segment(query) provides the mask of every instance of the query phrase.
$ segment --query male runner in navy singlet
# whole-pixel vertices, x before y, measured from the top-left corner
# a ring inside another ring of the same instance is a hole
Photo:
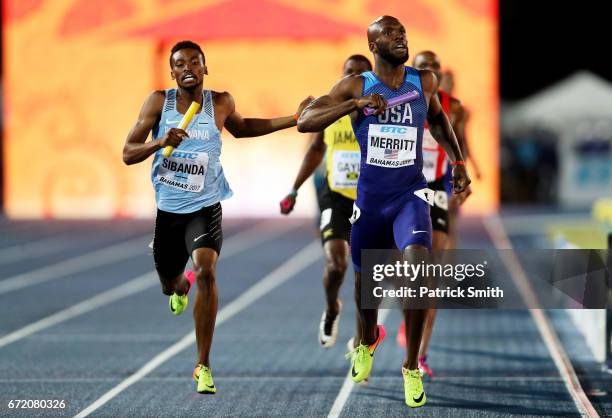
[[[422,172],[422,139],[426,119],[433,136],[444,148],[453,163],[453,185],[455,193],[462,192],[470,182],[455,135],[437,97],[437,79],[431,71],[420,71],[404,65],[409,56],[405,29],[398,19],[390,16],[381,16],[368,27],[368,43],[375,60],[375,71],[344,78],[337,83],[328,94],[313,101],[302,113],[298,121],[298,129],[302,132],[318,132],[345,115],[351,114],[353,128],[361,149],[361,166],[352,221],[351,253],[356,275],[355,295],[361,323],[361,334],[354,340],[359,345],[350,353],[353,381],[362,382],[371,373],[373,353],[384,337],[384,328],[377,325],[377,309],[363,309],[361,302],[361,249],[400,248],[407,263],[418,263],[426,257],[431,247],[431,224],[428,204],[422,190],[426,189],[426,182]],[[417,359],[426,311],[404,309],[404,316],[409,332],[408,354],[403,369],[406,403],[412,407],[423,406],[426,401]],[[417,100],[386,110],[387,100],[415,90],[421,93]],[[372,107],[376,110],[373,115],[365,116],[361,110],[366,107]]]

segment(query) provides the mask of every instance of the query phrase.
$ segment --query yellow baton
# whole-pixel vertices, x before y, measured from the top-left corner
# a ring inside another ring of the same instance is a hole
[[[200,108],[200,104],[194,101],[193,101],[184,115],[180,122],[178,126],[179,129],[186,130],[191,121],[193,117],[197,112]],[[161,154],[165,157],[169,157],[172,153],[174,151],[174,147],[170,146],[166,146]]]

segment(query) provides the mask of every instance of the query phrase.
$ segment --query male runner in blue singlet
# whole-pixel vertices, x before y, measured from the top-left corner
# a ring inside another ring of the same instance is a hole
[[[216,392],[211,373],[209,357],[217,311],[218,299],[216,283],[216,265],[222,243],[221,217],[222,213],[220,201],[231,197],[232,193],[220,163],[221,143],[221,132],[224,127],[235,137],[254,137],[295,126],[297,117],[311,99],[303,100],[296,115],[270,119],[244,118],[236,109],[233,97],[227,92],[218,92],[203,89],[204,76],[208,74],[203,51],[197,44],[190,41],[181,41],[172,48],[170,56],[171,77],[177,82],[177,88],[152,92],[145,101],[137,121],[129,133],[123,151],[123,161],[128,165],[142,162],[153,154],[152,177],[158,210],[156,219],[153,249],[155,264],[161,283],[163,293],[170,296],[170,310],[177,315],[184,311],[188,302],[187,295],[194,281],[198,284],[193,313],[198,351],[198,360],[193,376],[197,383],[197,392],[211,394]],[[186,130],[175,128],[193,101],[201,104],[201,110],[193,118]],[[169,157],[164,157],[161,152],[167,145],[176,148]],[[185,265],[191,255],[194,271],[184,273]],[[152,141],[145,141],[152,130]]]
[[[437,97],[437,79],[431,71],[420,71],[403,65],[409,58],[406,34],[403,26],[395,17],[381,16],[368,27],[368,43],[375,60],[375,71],[344,78],[337,83],[328,94],[313,101],[302,113],[298,121],[298,129],[302,132],[319,132],[343,116],[350,114],[353,122],[353,128],[361,149],[361,166],[357,189],[357,196],[352,219],[351,252],[356,275],[355,297],[360,316],[362,334],[355,339],[359,345],[350,353],[353,381],[362,382],[371,373],[373,353],[384,337],[384,328],[377,325],[377,309],[362,309],[361,296],[361,249],[400,248],[407,263],[419,263],[431,248],[431,225],[428,202],[422,191],[427,187],[422,171],[422,138],[426,118],[433,136],[444,148],[454,165],[453,171],[454,193],[462,192],[470,182],[455,135]],[[409,334],[408,354],[403,369],[406,403],[412,407],[423,406],[426,401],[417,361],[426,310],[405,310],[404,315]],[[421,94],[416,100],[386,110],[386,100],[415,90]],[[361,110],[368,106],[377,110],[373,115],[365,116]]]

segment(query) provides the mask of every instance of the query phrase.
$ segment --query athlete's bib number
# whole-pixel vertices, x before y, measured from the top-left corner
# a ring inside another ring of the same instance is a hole
[[[416,157],[417,135],[417,128],[397,125],[390,125],[370,124],[368,132],[368,142],[366,162],[371,165],[392,168],[398,168],[413,165]]]
[[[420,198],[426,202],[431,206],[436,206],[444,210],[448,210],[448,197],[446,192],[442,190],[438,190],[436,191],[428,188],[424,188],[414,192],[415,195]]]
[[[357,151],[343,151],[335,151],[332,156],[332,170],[331,177],[332,189],[352,189],[357,187],[360,164],[360,153]]]
[[[360,217],[361,215],[361,211],[359,207],[354,203],[353,206],[353,211],[351,217],[350,216],[349,221],[351,224],[355,224]]]
[[[162,158],[156,176],[156,181],[172,188],[195,193],[201,192],[204,186],[209,157],[207,153],[175,150],[169,158]]]

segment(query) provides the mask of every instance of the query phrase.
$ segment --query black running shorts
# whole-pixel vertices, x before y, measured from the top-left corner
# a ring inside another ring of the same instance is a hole
[[[352,214],[354,201],[347,197],[330,189],[326,178],[318,194],[318,202],[321,210],[320,225],[321,239],[323,244],[329,240],[336,239],[341,239],[350,242],[351,225],[349,219]]]
[[[155,225],[155,232],[153,244],[153,252],[156,269],[162,278],[171,279],[181,274],[184,270],[186,264],[193,251],[199,248],[211,248],[219,254],[222,245],[223,237],[221,224],[222,218],[222,210],[220,202],[213,205],[188,214],[180,214],[162,211],[158,209]]]

